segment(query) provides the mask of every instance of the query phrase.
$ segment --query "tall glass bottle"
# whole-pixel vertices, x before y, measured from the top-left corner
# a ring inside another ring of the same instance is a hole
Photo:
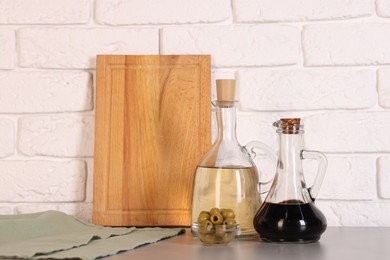
[[[319,240],[322,234],[326,229],[327,225],[326,218],[318,208],[314,205],[314,199],[318,193],[324,177],[327,161],[325,156],[321,152],[303,150],[302,147],[304,130],[299,118],[292,118],[288,119],[282,119],[274,123],[277,128],[279,140],[279,149],[277,171],[270,190],[264,202],[254,218],[254,225],[262,240],[269,242],[303,243],[312,242]],[[302,159],[315,159],[319,162],[317,175],[312,186],[307,188],[302,169]]]
[[[246,149],[253,149],[255,147],[264,150],[273,156],[272,152],[267,146],[257,142],[253,142],[245,148],[238,143],[236,135],[236,106],[237,102],[234,98],[235,86],[235,80],[217,80],[217,99],[213,104],[215,108],[218,127],[218,135],[214,143],[198,165],[195,175],[192,204],[192,224],[196,223],[199,214],[203,211],[207,211],[213,208],[226,208],[231,209],[235,212],[236,220],[241,227],[236,237],[243,238],[257,236],[256,232],[253,225],[253,218],[260,206],[261,202],[259,187],[259,176],[258,171],[254,163]]]

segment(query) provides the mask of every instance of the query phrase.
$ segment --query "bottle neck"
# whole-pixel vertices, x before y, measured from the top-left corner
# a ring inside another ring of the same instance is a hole
[[[218,134],[216,139],[213,144],[203,158],[199,165],[205,167],[232,168],[242,168],[253,167],[255,166],[249,155],[243,147],[238,142],[236,134],[236,112],[235,101],[216,101],[212,103],[215,107],[215,113],[218,126]]]
[[[279,132],[279,148],[277,172],[269,193],[266,199],[267,202],[274,203],[292,204],[299,203],[308,203],[312,201],[305,184],[302,168],[301,156],[303,140],[303,133],[290,134]]]
[[[279,172],[291,174],[300,174],[302,171],[301,156],[302,146],[303,134],[301,133],[295,134],[291,134],[279,133],[279,145],[280,143],[278,168]]]
[[[219,142],[236,142],[237,144],[236,129],[236,108],[234,104],[230,106],[224,106],[216,104],[216,116],[218,127],[218,135],[216,141]]]

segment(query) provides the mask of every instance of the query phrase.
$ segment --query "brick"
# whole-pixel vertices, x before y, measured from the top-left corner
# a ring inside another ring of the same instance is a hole
[[[22,113],[53,112],[84,111],[93,109],[92,84],[92,75],[87,72],[0,72],[0,86],[1,84],[0,95],[2,98],[2,102],[0,102],[0,112],[5,113]]]
[[[390,226],[390,218],[387,216],[390,211],[390,203],[372,202],[366,202],[344,201],[323,201],[317,200],[316,203],[319,209],[323,212],[327,219],[329,226],[377,226],[381,227],[386,226]]]
[[[390,128],[390,112],[375,112],[331,112],[309,116],[304,119],[305,129],[305,143],[309,149],[318,150],[325,152],[390,152],[390,141],[388,129]]]
[[[297,21],[302,21],[346,19],[368,16],[372,15],[374,12],[374,6],[372,0],[356,0],[352,1],[348,0],[329,0],[325,1],[319,0],[291,0],[287,1],[281,0],[248,0],[244,1],[235,1],[235,16],[238,22],[274,22]]]
[[[377,162],[378,168],[378,184],[379,196],[382,198],[386,199],[390,199],[390,189],[389,191],[390,183],[390,157],[388,156],[383,156],[378,159],[378,164]]]
[[[14,123],[11,119],[0,118],[0,157],[5,157],[13,154],[15,150],[15,145],[14,141],[15,137],[15,130]]]
[[[379,69],[378,72],[378,88],[379,102],[380,106],[387,108],[390,108],[390,71],[389,67],[384,69]]]
[[[76,203],[56,203],[34,203],[24,204],[20,205],[20,202],[15,208],[16,214],[25,214],[46,211],[51,210],[55,210],[60,211],[73,216],[79,219],[84,221],[91,222],[92,218],[92,203],[86,203],[82,202]]]
[[[0,63],[0,69],[13,69],[15,66],[15,54],[16,52],[15,47],[16,45],[15,34],[14,30],[5,28],[0,28],[0,58],[1,56]]]
[[[183,53],[202,54],[212,54],[213,58],[212,62],[214,66],[267,66],[286,65],[297,64],[299,57],[299,52],[300,32],[298,28],[282,25],[245,25],[243,26],[221,26],[199,27],[167,27],[162,30],[162,54],[179,54]]]
[[[328,163],[323,183],[317,197],[318,199],[337,200],[353,200],[357,201],[374,200],[377,198],[376,180],[376,174],[375,159],[367,156],[358,157],[348,156],[334,156],[326,155]],[[318,163],[314,160],[307,160],[302,161],[304,167],[303,170],[307,186],[311,186],[317,173],[317,169]]]
[[[79,161],[60,162],[40,161],[0,161],[1,174],[0,191],[0,202],[59,202],[80,201],[84,200],[85,196],[86,168],[85,162]]]
[[[382,17],[386,17],[389,18],[390,16],[390,2],[387,0],[376,0],[376,6],[377,14]]]
[[[360,109],[369,108],[375,105],[377,101],[375,88],[376,82],[375,72],[371,70],[333,69],[322,69],[270,70],[259,69],[241,70],[238,73],[239,100],[243,110],[294,110],[317,109]]]
[[[52,116],[34,116],[21,118],[19,121],[19,140],[18,147],[21,153],[31,156],[49,156],[72,157],[93,157],[94,116],[66,116],[54,115]]]
[[[0,0],[0,24],[77,24],[88,23],[90,16],[90,0],[36,0],[32,1],[20,0]]]
[[[97,22],[101,24],[118,25],[143,24],[171,24],[194,23],[208,23],[224,21],[231,18],[231,4],[230,0],[220,0],[216,1],[202,0],[189,0],[185,1],[179,0],[167,0],[163,1],[145,0],[99,0],[95,2],[96,10],[95,14]]]
[[[97,28],[93,29],[85,28],[28,28],[19,30],[19,43],[20,55],[19,62],[22,67],[41,68],[81,68],[83,69],[96,67],[96,54],[159,54],[159,34],[158,29],[145,28],[139,29],[120,29],[116,28],[104,29]]]
[[[390,37],[387,36],[390,34],[390,27],[385,23],[369,23],[346,23],[344,24],[327,24],[309,25],[304,27],[302,40],[303,46],[304,62],[306,66],[349,65],[375,65],[390,64]]]

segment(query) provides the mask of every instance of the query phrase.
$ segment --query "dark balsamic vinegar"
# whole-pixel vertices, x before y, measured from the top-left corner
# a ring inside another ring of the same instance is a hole
[[[298,203],[295,201],[288,201],[276,204],[264,202],[254,219],[254,227],[259,234],[262,240],[267,242],[302,243],[314,242],[320,239],[322,233],[326,230],[327,224],[325,216],[317,208],[313,203]]]

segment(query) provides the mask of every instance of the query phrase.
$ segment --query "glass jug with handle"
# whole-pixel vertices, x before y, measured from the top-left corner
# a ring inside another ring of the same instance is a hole
[[[322,234],[326,229],[327,225],[326,218],[314,203],[315,197],[317,196],[325,174],[327,162],[326,157],[321,153],[317,151],[302,150],[303,137],[304,131],[299,118],[286,118],[275,122],[274,125],[279,136],[279,147],[277,169],[271,188],[264,202],[255,217],[253,223],[262,240],[269,242],[302,243],[313,242],[319,240]],[[302,169],[302,159],[315,159],[319,161],[317,174],[312,186],[307,188]]]
[[[241,146],[238,141],[236,135],[236,106],[237,102],[234,98],[235,86],[235,80],[217,80],[217,100],[212,103],[215,107],[216,118],[218,126],[218,134],[215,141],[198,165],[196,170],[194,182],[191,219],[193,233],[195,233],[196,226],[203,220],[198,219],[201,213],[208,212],[212,209],[225,209],[232,210],[234,214],[234,221],[239,224],[239,230],[236,237],[241,238],[245,238],[257,236],[256,232],[253,225],[253,218],[261,204],[259,177],[259,172],[251,157],[253,149],[260,149],[266,152],[276,164],[276,157],[270,148],[266,145],[262,143],[254,141],[245,146]]]

